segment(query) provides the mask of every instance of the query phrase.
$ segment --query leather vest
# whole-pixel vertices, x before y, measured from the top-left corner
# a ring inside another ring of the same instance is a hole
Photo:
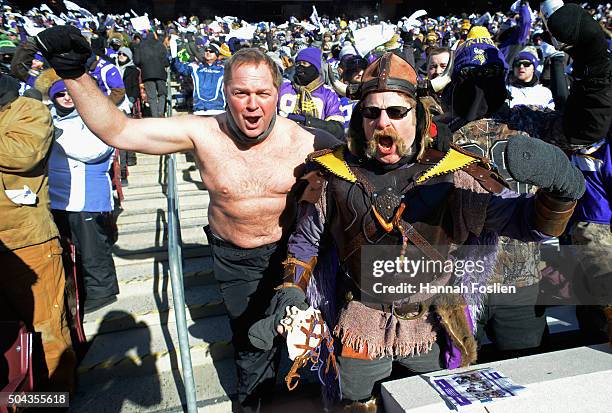
[[[416,163],[389,171],[374,170],[372,163],[357,163],[348,156],[347,164],[357,178],[357,182],[350,182],[330,174],[328,178],[327,191],[329,229],[337,248],[343,272],[350,278],[348,288],[358,300],[362,276],[372,276],[372,274],[362,274],[362,248],[371,245],[385,245],[394,246],[397,251],[404,240],[397,228],[387,233],[375,216],[374,207],[388,223],[399,208],[400,202],[406,204],[400,220],[409,224],[446,259],[452,237],[452,226],[449,206],[454,187],[452,173],[432,178],[421,184],[412,184],[414,179],[432,165]]]

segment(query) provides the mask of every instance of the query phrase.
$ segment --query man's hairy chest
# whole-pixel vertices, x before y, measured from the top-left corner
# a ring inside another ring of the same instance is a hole
[[[207,189],[217,196],[236,201],[257,198],[273,198],[287,195],[294,186],[303,169],[303,162],[306,155],[290,148],[277,149],[273,151],[255,151],[251,149],[244,151],[240,151],[234,148],[225,148],[225,150],[216,151],[204,159],[201,168],[202,179]]]

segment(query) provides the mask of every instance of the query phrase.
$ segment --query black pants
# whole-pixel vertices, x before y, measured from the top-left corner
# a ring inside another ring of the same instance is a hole
[[[442,360],[443,356],[441,352],[440,345],[436,341],[429,352],[408,357],[385,357],[372,360],[357,359],[337,356],[337,360],[341,374],[342,392],[343,399],[350,401],[359,401],[371,398],[373,393],[379,393],[379,383],[391,375],[392,371],[393,361],[398,363],[413,373],[425,373],[442,369],[443,364]]]
[[[233,335],[232,342],[234,347],[238,378],[238,394],[240,403],[246,406],[257,405],[265,390],[271,390],[274,385],[280,357],[281,339],[276,340],[271,351],[263,351],[252,346],[248,338],[248,330],[253,323],[262,319],[274,293],[274,288],[282,282],[282,262],[286,257],[286,243],[275,243],[252,249],[240,248],[213,235],[207,225],[205,229],[212,252],[214,275],[219,284],[220,289],[229,318]]]
[[[488,296],[487,302],[479,318],[477,334],[479,343],[484,337],[485,333],[500,351],[516,351],[530,349],[540,346],[546,329],[545,307],[535,305],[538,299],[539,283],[530,286],[517,288],[517,294],[492,294]]]
[[[167,89],[166,80],[157,79],[144,80],[145,93],[146,92],[151,113],[151,117],[164,117]]]
[[[99,299],[108,297],[119,293],[117,278],[111,248],[110,221],[113,215],[109,212],[75,212],[52,210],[54,218],[62,237],[70,239],[75,246],[77,254],[77,264],[83,277],[86,299]]]

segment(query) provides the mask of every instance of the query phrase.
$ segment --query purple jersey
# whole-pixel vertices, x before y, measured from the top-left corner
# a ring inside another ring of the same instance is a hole
[[[610,139],[599,141],[590,148],[579,151],[572,156],[572,161],[582,172],[585,178],[585,183],[586,191],[582,198],[578,201],[572,220],[580,222],[589,222],[601,224],[612,224],[612,144]]]
[[[340,109],[340,99],[333,89],[326,85],[323,85],[312,92],[312,98],[318,110],[319,118],[326,121],[333,120],[344,124],[344,117]],[[278,108],[281,115],[285,117],[294,112],[295,106],[297,102],[297,94],[290,81],[285,81],[282,85],[280,90]]]
[[[344,118],[343,127],[344,125],[345,132],[348,131],[349,125],[353,110],[357,102],[346,97],[340,97],[340,108]]]
[[[121,75],[115,65],[112,64],[103,59],[99,59],[94,69],[88,73],[96,80],[96,81],[100,90],[107,96],[111,93],[111,89],[125,89],[124,83]]]

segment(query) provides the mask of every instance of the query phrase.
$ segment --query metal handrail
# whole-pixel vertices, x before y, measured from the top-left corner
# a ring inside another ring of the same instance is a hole
[[[180,230],[179,203],[176,173],[176,154],[171,154],[166,158],[167,184],[168,226],[168,253],[170,276],[176,322],[179,341],[179,347],[185,392],[187,400],[187,413],[197,413],[197,398],[189,342],[186,317],[183,279],[182,256],[182,243]],[[172,116],[172,98],[170,73],[168,73],[167,82],[168,87],[166,117]]]

